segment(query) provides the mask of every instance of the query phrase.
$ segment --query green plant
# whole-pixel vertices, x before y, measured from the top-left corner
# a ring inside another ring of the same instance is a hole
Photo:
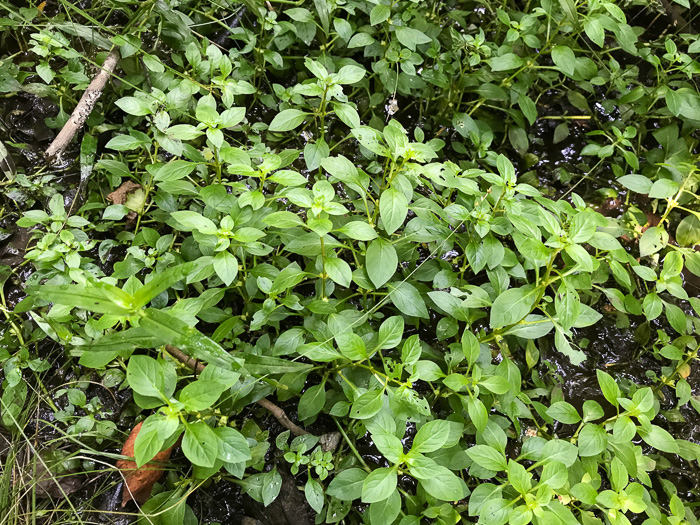
[[[320,523],[478,523],[693,524],[697,493],[678,495],[665,473],[673,461],[693,469],[700,458],[700,446],[678,434],[672,422],[699,417],[700,405],[688,380],[697,357],[700,303],[686,280],[700,275],[697,146],[697,43],[682,33],[659,38],[631,24],[636,7],[609,2],[538,1],[522,6],[506,2],[257,2],[210,4],[195,2],[120,2],[119,11],[131,21],[124,28],[103,23],[91,41],[80,24],[108,20],[106,7],[62,6],[77,25],[8,7],[7,37],[32,26],[34,62],[20,66],[41,75],[49,96],[63,103],[76,78],[54,74],[50,60],[67,59],[76,71],[96,55],[76,51],[79,40],[105,52],[113,44],[121,52],[119,79],[100,100],[106,110],[88,122],[88,133],[107,135],[98,149],[86,134],[80,168],[92,170],[88,152],[99,152],[82,207],[66,210],[59,192],[41,209],[24,210],[17,226],[35,229],[25,260],[34,268],[25,299],[4,315],[32,343],[48,338],[67,348],[73,367],[98,381],[120,381],[133,392],[132,414],[144,421],[133,452],[139,466],[182,438],[182,452],[195,468],[157,494],[142,508],[143,518],[184,524],[196,518],[185,503],[189,492],[207,480],[232,480],[265,507],[277,498],[289,470]],[[616,328],[631,332],[647,370],[639,376],[607,373],[590,340],[610,318]],[[290,403],[288,413],[310,428],[341,432],[339,447],[328,451],[317,435],[271,434],[249,418],[248,406],[267,397]],[[66,389],[70,407],[55,411],[68,436],[94,427],[102,440],[114,430],[79,385]],[[5,369],[4,405],[21,411],[23,369],[46,370],[23,341],[2,357]],[[566,390],[565,366],[591,377],[596,400]],[[552,142],[568,144],[571,159],[544,175]],[[36,199],[52,191],[30,185],[41,174],[19,173],[16,185]],[[104,195],[128,182],[136,189],[124,204],[106,202]],[[170,344],[207,367],[193,373],[167,350]],[[216,43],[212,33],[223,25],[234,43]],[[241,26],[228,28],[222,14],[240,13]],[[608,212],[602,197],[612,199],[620,213]]]

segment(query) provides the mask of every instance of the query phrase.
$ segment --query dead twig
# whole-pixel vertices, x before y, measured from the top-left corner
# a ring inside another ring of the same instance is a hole
[[[256,401],[256,403],[270,412],[276,418],[280,425],[287,429],[296,436],[311,434],[301,428],[291,421],[282,408],[273,403],[266,398]],[[173,357],[199,374],[204,370],[205,365],[197,360],[185,354],[174,346],[166,345],[166,351]]]
[[[93,109],[97,101],[100,97],[109,78],[113,73],[120,58],[119,51],[115,49],[110,52],[100,70],[95,76],[83,94],[68,120],[46,151],[45,155],[50,163],[55,163],[60,157],[62,153],[85,122]]]

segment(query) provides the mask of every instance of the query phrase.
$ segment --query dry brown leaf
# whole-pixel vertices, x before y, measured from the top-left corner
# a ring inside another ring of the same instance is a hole
[[[122,506],[123,507],[132,499],[139,504],[143,504],[150,496],[153,486],[160,478],[164,472],[163,465],[169,460],[173,446],[158,453],[153,459],[153,463],[147,463],[139,468],[134,461],[126,460],[117,460],[116,467],[121,470],[125,477]],[[134,457],[134,446],[136,438],[141,428],[142,424],[141,422],[134,427],[123,446],[121,454],[130,457]]]
[[[136,211],[142,207],[145,194],[142,186],[132,181],[126,181],[118,188],[106,196],[111,203],[125,205],[131,210],[127,216],[128,221],[132,221],[136,219],[137,215]]]
[[[109,194],[107,195],[107,199],[116,204],[126,204],[128,196],[138,190],[142,190],[143,189],[141,185],[133,182],[134,181],[126,181],[118,188]]]

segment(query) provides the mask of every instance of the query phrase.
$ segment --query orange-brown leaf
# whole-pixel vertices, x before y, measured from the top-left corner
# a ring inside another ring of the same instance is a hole
[[[153,459],[153,463],[147,463],[139,468],[134,461],[126,460],[117,460],[116,467],[121,470],[125,477],[122,506],[123,507],[132,499],[142,505],[150,496],[153,486],[160,478],[164,472],[163,465],[169,460],[173,446],[158,453]],[[141,428],[142,424],[141,422],[134,427],[123,446],[121,454],[130,457],[134,457],[134,446],[136,438]]]

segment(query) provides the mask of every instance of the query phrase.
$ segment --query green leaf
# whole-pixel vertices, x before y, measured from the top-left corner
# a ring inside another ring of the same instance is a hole
[[[227,251],[221,251],[213,258],[213,266],[216,273],[226,286],[230,286],[231,284],[236,278],[238,274],[238,261],[234,255]]]
[[[661,451],[673,454],[679,454],[679,447],[674,437],[667,431],[656,425],[649,425],[648,428],[641,426],[637,427],[637,431],[644,441],[651,446]]]
[[[361,498],[363,484],[368,475],[364,470],[357,468],[350,468],[339,472],[330,483],[327,488],[326,493],[331,496],[344,501],[351,501]]]
[[[416,51],[416,46],[422,44],[430,43],[432,39],[419,30],[403,26],[399,26],[395,28],[396,36],[400,43],[412,51]]]
[[[584,21],[584,30],[589,38],[597,45],[602,48],[604,45],[605,31],[599,19],[597,18],[589,18]]]
[[[618,398],[622,397],[621,391],[613,378],[608,374],[598,369],[596,372],[599,385],[604,396],[608,402],[615,406],[619,406]]]
[[[372,390],[363,394],[353,402],[350,412],[350,416],[355,419],[368,419],[374,416],[381,410],[384,400],[383,390],[379,389],[375,390]]]
[[[137,521],[137,525],[158,525],[185,524],[185,520],[188,518],[187,525],[192,525],[192,511],[186,504],[180,493],[175,491],[170,491],[160,492],[146,501],[141,508],[142,517]]]
[[[621,184],[627,188],[637,193],[643,194],[647,194],[651,190],[653,183],[650,179],[644,176],[640,175],[626,175],[617,179]]]
[[[145,306],[158,295],[178,282],[184,279],[193,271],[194,267],[193,263],[187,263],[175,266],[160,272],[152,274],[152,279],[134,293],[134,305],[137,310]]]
[[[395,469],[384,468],[380,468],[371,472],[365,479],[363,483],[361,500],[365,503],[372,503],[382,501],[386,499],[396,490],[397,484],[397,474]]]
[[[319,482],[310,477],[309,477],[304,489],[306,500],[314,511],[318,513],[322,511],[324,504],[324,497],[323,488]]]
[[[667,179],[660,179],[654,182],[649,192],[649,197],[657,199],[667,199],[672,197],[678,192],[679,188],[679,184],[673,180]]]
[[[352,134],[357,138],[361,145],[371,152],[381,156],[387,156],[388,152],[386,147],[383,143],[383,137],[381,133],[375,129],[368,126],[361,126],[352,130]]]
[[[668,320],[671,325],[679,334],[684,335],[687,331],[687,321],[685,312],[679,307],[673,304],[664,301],[665,306],[666,314]]]
[[[506,53],[500,56],[492,58],[488,60],[489,64],[493,72],[506,71],[516,69],[522,66],[524,63],[523,59],[513,53]]]
[[[424,301],[417,289],[406,281],[402,281],[395,287],[392,282],[388,284],[390,292],[390,299],[400,312],[408,316],[424,318],[429,318],[429,314]]]
[[[188,210],[171,212],[171,216],[179,225],[179,229],[182,231],[198,231],[204,234],[214,234],[217,230],[217,226],[209,219],[196,212]]]
[[[359,115],[356,109],[351,105],[347,103],[333,103],[333,108],[336,115],[339,119],[351,129],[359,127],[361,123]]]
[[[280,272],[274,280],[269,292],[271,294],[276,294],[284,291],[297,285],[307,276],[306,272],[301,271],[298,266],[296,264],[286,267]]]
[[[482,386],[493,393],[497,395],[502,395],[506,393],[511,389],[510,384],[506,378],[501,376],[490,376],[479,380],[478,384]]]
[[[669,237],[668,233],[661,227],[649,227],[642,235],[639,241],[640,256],[644,257],[658,252],[667,245]]]
[[[231,107],[222,112],[220,118],[220,127],[225,128],[231,128],[242,122],[245,117],[246,108],[242,107]]]
[[[348,263],[342,259],[338,258],[324,258],[324,269],[330,279],[341,286],[345,287],[349,287],[352,279],[352,271]]]
[[[368,246],[366,254],[366,268],[368,276],[371,281],[377,289],[381,288],[396,272],[398,261],[396,250],[390,242],[382,238],[377,238]]]
[[[559,462],[548,462],[543,468],[540,477],[540,484],[546,484],[552,489],[558,489],[562,487],[566,484],[568,477],[568,472],[565,466]]]
[[[688,215],[682,219],[677,228],[676,233],[676,239],[682,246],[693,246],[700,243],[700,218],[694,215]]]
[[[568,468],[572,466],[578,455],[578,451],[576,446],[567,441],[559,439],[554,439],[546,442],[540,451],[540,462],[546,464],[550,462],[558,462],[562,463]]]
[[[140,395],[160,398],[164,397],[165,381],[163,370],[159,362],[148,356],[136,355],[131,357],[128,364],[126,377],[131,388]]]
[[[361,47],[365,47],[370,45],[376,41],[372,36],[365,32],[361,32],[352,36],[352,37],[347,47],[350,49]]]
[[[469,397],[467,400],[467,406],[469,417],[479,432],[483,432],[488,424],[488,412],[483,402],[479,398],[473,397]]]
[[[433,470],[433,475],[429,477],[420,480],[420,483],[427,493],[439,500],[446,501],[456,501],[460,500],[466,496],[465,488],[462,481],[452,472],[444,466],[436,465]]]
[[[219,387],[216,383],[211,383],[199,380],[186,385],[180,392],[179,397],[179,401],[185,405],[185,409],[189,411],[202,411],[212,407],[222,394],[224,389]]]
[[[392,434],[385,432],[372,432],[372,440],[379,451],[384,457],[392,463],[398,463],[403,453],[403,445],[400,439]]]
[[[133,296],[110,284],[101,282],[96,282],[89,285],[73,285],[69,284],[61,285],[50,285],[32,286],[27,289],[28,294],[53,303],[65,305],[99,313],[121,315],[130,315],[136,309]]]
[[[269,130],[275,132],[281,132],[293,130],[304,122],[304,121],[310,114],[300,110],[294,109],[286,109],[275,116],[269,126]]]
[[[401,511],[402,502],[402,498],[398,490],[394,490],[387,499],[370,504],[369,509],[369,515],[370,523],[393,523]]]
[[[587,272],[594,272],[594,260],[584,247],[578,244],[566,245],[565,250],[566,254],[568,255],[577,263]]]
[[[211,363],[228,370],[240,368],[239,362],[218,344],[195,329],[190,327],[184,322],[163,311],[151,308],[146,310],[140,321],[140,327],[149,334],[159,339],[162,344],[171,344],[177,347],[191,357],[207,363]]]
[[[307,178],[295,171],[289,170],[279,170],[266,179],[284,186],[299,186],[307,184],[308,182]],[[315,152],[318,154],[322,153],[317,150],[316,148]],[[318,167],[317,163],[315,168],[308,168],[311,169],[315,169]],[[309,160],[307,157],[307,163]],[[276,213],[282,213],[281,211]]]
[[[241,433],[234,429],[229,427],[216,427],[214,432],[218,438],[217,442],[218,446],[217,457],[225,463],[235,463],[247,461],[251,459],[251,455],[250,448],[245,437]]]
[[[377,345],[377,349],[387,349],[396,348],[401,341],[404,329],[404,319],[400,316],[393,316],[386,319],[379,328],[379,335]]]
[[[141,467],[153,458],[162,448],[164,443],[164,439],[160,438],[157,427],[153,423],[149,424],[154,416],[150,416],[143,424],[134,442],[134,456],[137,466]]]
[[[281,476],[275,467],[270,471],[263,475],[262,488],[262,503],[266,507],[276,499],[280,492],[282,485],[282,480]]]
[[[387,5],[380,4],[373,7],[370,13],[370,25],[376,25],[381,23],[388,19],[391,13],[391,7]]]
[[[531,310],[537,298],[538,289],[531,286],[527,286],[519,288],[512,288],[507,290],[496,298],[491,309],[490,320],[490,327],[493,329],[516,323],[525,317]]]
[[[356,166],[345,157],[341,156],[324,158],[321,162],[321,166],[330,174],[337,179],[346,184],[352,189],[361,195],[365,195],[369,182],[369,178],[365,175],[361,175]]]
[[[683,87],[674,91],[670,88],[666,90],[666,102],[669,110],[677,117],[685,119],[689,119],[695,121],[700,121],[700,95],[694,89]]]
[[[141,58],[148,69],[154,72],[158,73],[162,73],[165,71],[165,67],[157,56],[144,53]]]
[[[526,95],[521,95],[518,99],[518,103],[525,117],[531,125],[537,120],[538,114],[537,108],[534,102],[531,98]]]
[[[461,344],[463,353],[469,364],[470,367],[476,362],[480,354],[480,342],[471,330],[465,330],[462,335]]]
[[[367,353],[364,341],[357,335],[349,331],[345,331],[335,336],[336,343],[341,354],[346,358],[353,361],[359,361],[367,358]]]
[[[151,104],[147,99],[134,97],[123,97],[114,103],[125,112],[131,115],[142,116],[152,114]]]
[[[117,135],[110,140],[104,147],[118,151],[129,151],[137,148],[143,146],[148,146],[150,142],[146,142],[142,139],[126,135]]]
[[[600,426],[591,424],[586,424],[581,431],[578,438],[579,455],[582,457],[596,456],[605,450],[607,446],[607,433]]]
[[[322,160],[329,156],[329,148],[324,139],[320,138],[315,142],[308,142],[304,148],[304,159],[308,170],[311,171],[318,169]],[[292,184],[287,185],[298,185],[307,183],[305,176],[287,169],[282,171],[294,179]],[[278,178],[274,176],[269,179]],[[278,171],[275,175],[279,175]]]
[[[182,448],[185,455],[193,464],[207,468],[213,466],[218,454],[219,442],[219,438],[215,432],[205,423],[200,421],[195,423],[186,425],[184,437],[182,443]]]
[[[324,406],[326,401],[326,392],[324,384],[320,384],[309,387],[304,393],[300,399],[298,409],[299,419],[302,421],[309,419],[320,413]]]
[[[405,365],[412,365],[418,361],[422,352],[419,336],[414,334],[405,340],[402,347],[401,360]]]
[[[376,232],[372,226],[365,222],[359,221],[352,221],[347,223],[337,230],[339,232],[344,234],[354,240],[369,241],[376,239],[378,236]]]
[[[597,490],[592,486],[588,483],[578,483],[571,488],[571,494],[576,498],[587,505],[594,505],[598,494]],[[594,522],[598,525],[603,522]]]
[[[565,16],[571,24],[573,24],[575,28],[578,28],[578,16],[576,4],[575,0],[559,0],[559,4]]]
[[[585,422],[594,421],[604,417],[605,414],[601,406],[597,401],[593,400],[585,400],[583,406],[583,421]]]
[[[568,76],[575,76],[576,58],[574,52],[569,47],[560,45],[555,45],[551,51],[551,57],[557,67]]]
[[[565,424],[575,424],[581,421],[581,418],[576,409],[570,404],[564,401],[557,401],[548,408],[546,412],[548,416]]]
[[[507,462],[504,454],[489,446],[485,445],[476,445],[466,450],[468,456],[476,463],[483,468],[497,472],[503,471],[507,470]]]
[[[309,369],[312,365],[269,356],[265,356],[250,354],[244,355],[245,365],[245,370],[252,374],[261,376],[270,374],[301,373]]]
[[[286,211],[277,211],[265,216],[262,220],[264,223],[274,227],[283,229],[292,228],[303,225],[304,224],[301,218],[297,214]]]
[[[403,225],[408,212],[408,202],[403,192],[390,188],[382,192],[379,205],[380,209],[380,216],[383,222],[385,231],[390,235],[394,233],[397,229]]]
[[[433,420],[422,426],[415,435],[411,451],[425,453],[432,452],[441,448],[446,444],[450,436],[450,422],[442,420]]]
[[[528,493],[532,486],[532,474],[528,473],[524,466],[512,460],[508,460],[508,481],[519,493],[524,494]]]
[[[79,363],[84,366],[95,368],[102,368],[118,356],[126,357],[137,348],[154,348],[160,345],[160,338],[155,337],[139,327],[135,327],[121,332],[115,332],[96,339],[93,342],[81,347],[82,353]]]
[[[189,175],[193,171],[196,166],[194,163],[182,160],[172,160],[159,168],[155,173],[153,178],[157,181],[166,181],[179,180]]]
[[[360,81],[364,77],[366,73],[365,69],[357,66],[351,65],[347,65],[342,67],[334,76],[335,79],[338,84],[354,84]]]

